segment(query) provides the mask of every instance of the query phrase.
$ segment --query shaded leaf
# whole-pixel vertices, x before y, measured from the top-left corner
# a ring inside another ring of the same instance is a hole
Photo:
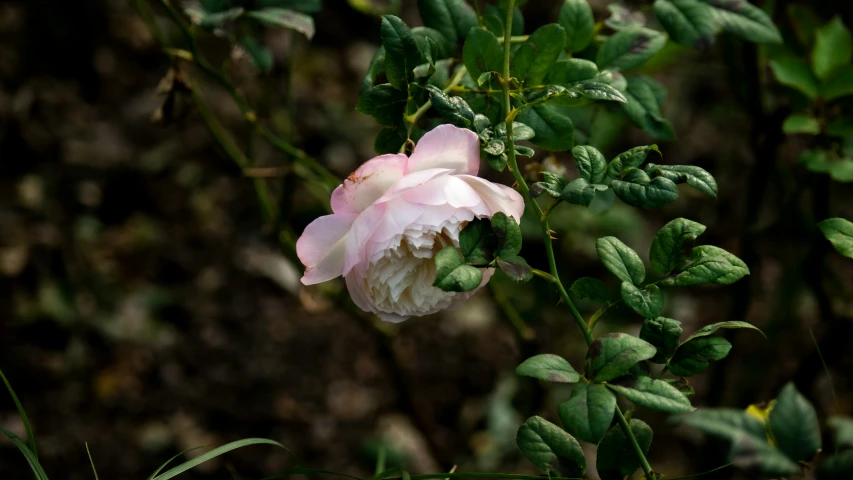
[[[559,25],[563,27],[565,31],[565,49],[571,52],[579,52],[588,46],[593,38],[595,22],[591,8],[586,0],[566,0],[560,10],[558,20]]]
[[[782,84],[798,90],[811,99],[815,99],[819,93],[819,83],[812,72],[805,60],[798,58],[783,58],[770,61],[770,65],[778,81]]]
[[[621,286],[621,297],[625,303],[630,307],[638,314],[645,318],[655,318],[659,316],[662,311],[664,304],[664,298],[662,293],[658,287],[653,284],[641,289],[628,282],[623,282]]]
[[[646,318],[640,332],[640,338],[648,342],[657,348],[655,356],[650,360],[655,363],[663,364],[672,357],[679,345],[680,337],[682,333],[681,322],[676,320],[664,317],[659,317],[655,318]]]
[[[520,228],[518,224],[513,217],[508,216],[502,212],[497,212],[491,219],[491,226],[497,240],[497,247],[495,255],[499,257],[515,257],[520,253],[522,242],[522,236]]]
[[[759,440],[766,440],[766,433],[764,424],[756,418],[748,414],[744,410],[727,408],[715,408],[713,409],[702,409],[689,414],[681,415],[671,418],[671,423],[686,425],[708,435],[730,441],[741,435],[751,436]]]
[[[431,85],[426,88],[429,92],[430,100],[437,113],[455,125],[466,128],[472,126],[475,114],[468,104],[460,97],[449,97],[441,91],[443,90]]]
[[[664,140],[670,141],[675,139],[675,133],[672,125],[661,113],[664,101],[664,86],[647,76],[631,76],[626,78],[625,96],[628,101],[620,106],[632,123],[654,137]]]
[[[657,31],[640,27],[635,27],[619,31],[608,39],[600,48],[597,55],[596,63],[599,69],[611,68],[624,70],[639,66],[647,61],[663,47],[666,42],[666,37]]]
[[[297,31],[310,40],[314,36],[315,30],[313,18],[308,15],[291,10],[282,8],[263,8],[265,9],[247,11],[245,15],[265,25],[281,27]]]
[[[541,85],[562,51],[565,40],[565,33],[562,27],[556,24],[548,24],[538,29],[523,43],[516,50],[511,59],[510,74],[525,86]]]
[[[610,293],[606,286],[600,280],[588,277],[584,277],[573,282],[570,289],[572,293],[581,299],[585,298],[589,298],[591,301],[601,303],[607,303],[610,297]]]
[[[720,322],[708,325],[698,330],[688,337],[685,343],[691,340],[712,335],[721,329],[751,329],[759,332],[764,336],[763,332],[753,325],[742,321],[726,321],[724,322]]]
[[[670,36],[675,42],[702,50],[706,49],[712,45],[717,28],[713,15],[709,6],[696,0],[655,0],[653,8],[656,16]]]
[[[577,58],[569,58],[571,59],[560,60],[554,63],[548,78],[550,83],[561,85],[569,87],[578,82],[595,79],[599,74],[598,69],[594,62],[588,60]]]
[[[717,361],[727,356],[732,346],[725,338],[717,337],[703,337],[686,341],[686,342],[679,346],[669,363],[669,370],[674,374],[680,376],[691,376],[699,373],[707,369],[710,365],[710,361]]]
[[[693,249],[688,259],[688,263],[675,277],[666,279],[660,284],[668,286],[690,286],[706,283],[730,284],[749,274],[749,269],[743,261],[719,247],[704,245]]]
[[[398,153],[407,140],[405,131],[396,127],[385,127],[378,133],[374,143],[374,149],[376,153],[380,155],[385,154],[393,154]]]
[[[626,103],[627,99],[623,94],[613,87],[604,83],[592,81],[585,81],[579,83],[572,88],[572,90],[587,98],[594,100],[615,101],[615,102]]]
[[[655,380],[645,376],[629,377],[618,383],[611,383],[606,386],[626,398],[636,405],[668,413],[685,413],[693,410],[689,399],[673,386],[661,380]]]
[[[587,357],[590,362],[590,368],[593,374],[595,382],[605,382],[624,375],[638,362],[652,358],[656,352],[655,347],[647,342],[636,337],[622,333],[609,333],[594,341],[588,350]]]
[[[494,257],[494,251],[497,245],[497,240],[491,228],[489,220],[480,218],[476,218],[468,223],[459,235],[459,243],[461,252],[466,262],[470,264],[479,265],[485,265],[491,262]]]
[[[788,458],[781,452],[763,440],[750,435],[741,434],[734,437],[730,454],[731,460],[737,467],[750,473],[774,478],[790,476],[800,471],[800,466]]]
[[[787,134],[796,134],[800,133],[807,134],[816,135],[820,133],[820,125],[817,119],[806,114],[792,114],[786,118],[782,126],[783,131]]]
[[[834,455],[821,462],[818,467],[818,473],[817,478],[821,480],[849,480],[853,474],[853,451],[847,451]]]
[[[853,419],[847,417],[833,416],[828,419],[827,423],[835,432],[835,443],[838,448],[853,448]]]
[[[830,22],[816,31],[814,47],[812,51],[812,65],[815,73],[819,79],[825,79],[836,69],[853,61],[853,37],[843,22],[840,16],[836,15]]]
[[[814,407],[796,388],[793,383],[789,383],[780,391],[775,404],[769,415],[769,425],[777,448],[783,452],[791,459],[795,461],[810,461],[821,447],[821,433],[816,411]]]
[[[743,39],[758,43],[782,43],[782,37],[772,20],[763,10],[745,0],[701,0],[712,7],[712,13],[715,21],[723,30]]]
[[[841,97],[853,95],[853,65],[846,65],[838,68],[826,79],[822,83],[820,87],[820,95],[828,101],[834,100]]]
[[[615,395],[602,384],[587,384],[582,382],[575,385],[570,399],[559,406],[559,415],[562,422],[568,432],[580,440],[594,444],[598,444],[604,436],[611,424],[615,413],[616,401]]]
[[[407,93],[407,86],[409,81],[414,78],[413,69],[423,63],[421,53],[414,36],[408,26],[398,17],[391,15],[384,15],[381,22],[380,33],[385,52],[385,65],[386,75],[390,84],[397,89]]]
[[[615,237],[603,237],[596,240],[596,251],[605,267],[618,278],[624,282],[629,282],[635,285],[641,284],[645,278],[645,268],[640,258],[635,251],[623,243]]]
[[[563,151],[571,149],[574,144],[574,129],[572,121],[565,108],[547,104],[543,104],[522,109],[516,119],[529,126],[535,132],[535,136],[531,141],[536,145],[546,150],[553,151]]]
[[[461,253],[455,247],[447,246],[441,250],[435,255],[434,259],[436,266],[436,279],[432,285],[448,292],[469,292],[479,287],[482,281],[482,271],[474,267],[464,264],[464,259]]]
[[[678,198],[678,190],[676,184],[663,176],[652,179],[643,171],[632,167],[629,174],[624,175],[622,180],[613,180],[610,185],[618,197],[626,203],[636,207],[649,209],[658,208],[672,202]]]
[[[547,472],[553,472],[570,476],[582,476],[586,467],[585,457],[580,445],[575,438],[555,425],[538,416],[532,416],[518,430],[516,442],[523,454],[534,464]]]
[[[502,58],[503,54],[501,45],[495,35],[487,30],[480,28],[475,28],[470,31],[463,47],[463,61],[468,71],[472,78],[479,78],[483,73],[493,71],[498,72],[502,71]]]
[[[371,116],[375,118],[377,122],[383,125],[395,125],[402,120],[408,97],[407,93],[394,88],[391,84],[382,84],[371,88],[361,95],[356,106],[356,110],[360,112]]]
[[[551,382],[562,383],[575,383],[579,381],[580,377],[568,361],[558,355],[550,354],[541,354],[527,359],[518,366],[515,371],[516,375],[531,377]]]
[[[677,184],[685,183],[705,194],[710,196],[716,198],[717,194],[717,183],[713,176],[705,170],[699,167],[691,165],[661,165],[650,163],[644,167],[644,171],[650,175],[655,174],[661,175]]]
[[[502,271],[513,279],[519,282],[527,282],[531,280],[533,276],[532,269],[523,257],[517,256],[500,256],[497,260],[498,265]]]
[[[602,480],[621,480],[630,475],[640,467],[640,462],[631,443],[627,439],[621,428],[617,425],[611,428],[600,443],[598,450],[596,467]],[[653,433],[651,428],[643,421],[633,418],[629,421],[629,427],[637,441],[642,452],[647,455],[652,441]]]
[[[837,252],[849,258],[853,258],[853,222],[840,218],[832,218],[818,222],[818,227],[833,246]]]
[[[418,8],[424,25],[440,32],[453,44],[457,43],[457,39],[466,37],[471,29],[478,26],[476,15],[471,6],[464,0],[418,0]]]

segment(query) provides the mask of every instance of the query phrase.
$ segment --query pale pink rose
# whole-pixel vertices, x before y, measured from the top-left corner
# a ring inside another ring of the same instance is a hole
[[[500,211],[520,222],[524,207],[523,199],[515,190],[477,177],[480,162],[478,137],[472,131],[442,124],[424,135],[409,158],[404,154],[386,154],[368,160],[332,193],[331,204],[334,214],[321,217],[308,225],[297,243],[297,254],[307,268],[301,283],[309,286],[343,275],[354,302],[365,311],[373,312],[385,321],[400,322],[412,316],[421,316],[457,307],[475,292],[457,293],[445,292],[433,286],[436,275],[433,256],[446,245],[458,246],[460,230],[474,218],[488,218]],[[486,284],[493,273],[493,269],[486,269],[480,287]]]

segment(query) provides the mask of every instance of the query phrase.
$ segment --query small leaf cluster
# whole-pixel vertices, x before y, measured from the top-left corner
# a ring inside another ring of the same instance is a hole
[[[825,137],[831,145],[822,140],[821,147],[807,150],[801,154],[800,161],[808,170],[829,175],[835,180],[841,182],[853,182],[853,153],[847,140],[853,137],[853,122],[838,109],[827,107],[853,95],[853,35],[839,16],[818,28],[805,28],[806,18],[792,17],[798,32],[804,32],[798,40],[791,39],[790,44],[772,51],[770,65],[778,82],[791,88],[802,94],[793,113],[786,118],[782,126],[785,133]]]
[[[589,207],[595,211],[603,211],[611,206],[616,196],[631,206],[649,209],[661,207],[677,199],[679,194],[677,184],[685,183],[712,197],[717,196],[717,184],[712,175],[700,167],[689,165],[660,165],[649,162],[643,166],[650,151],[659,152],[657,145],[635,147],[618,155],[608,162],[600,151],[591,146],[575,146],[571,152],[576,160],[580,177],[572,181],[551,173],[543,172],[544,180],[533,185],[532,194],[536,196],[547,193],[558,201]]]
[[[776,399],[763,406],[752,406],[745,411],[728,408],[707,409],[671,418],[672,423],[689,426],[707,435],[726,440],[731,444],[730,461],[736,466],[754,475],[767,478],[796,477],[810,467],[816,472],[815,476],[819,480],[849,479],[853,474],[853,419],[842,417],[832,417],[826,422],[835,432],[835,453],[817,455],[821,452],[822,442],[820,424],[815,408],[796,388],[793,384],[789,382],[781,391]]]
[[[578,373],[566,359],[552,354],[537,355],[526,360],[517,367],[516,374],[550,382],[575,384],[571,398],[558,407],[562,428],[539,417],[532,417],[518,430],[517,443],[522,452],[535,464],[547,472],[567,476],[583,475],[586,465],[579,441],[597,445],[597,468],[602,480],[621,479],[632,474],[641,464],[622,426],[613,424],[617,414],[617,395],[638,406],[671,414],[680,414],[694,410],[688,397],[693,392],[686,378],[704,371],[712,361],[724,358],[732,346],[726,339],[712,336],[723,328],[759,329],[745,322],[735,321],[721,322],[705,326],[681,342],[682,328],[679,321],[662,316],[663,294],[658,285],[683,286],[707,283],[731,283],[749,273],[739,258],[717,247],[703,246],[692,248],[692,243],[706,229],[703,225],[683,219],[676,219],[664,226],[654,240],[650,254],[650,264],[661,279],[644,285],[647,273],[644,264],[635,251],[614,237],[603,237],[596,242],[596,249],[605,267],[622,282],[620,300],[614,301],[606,285],[598,279],[583,278],[573,283],[571,290],[573,295],[606,305],[589,320],[591,325],[612,305],[622,301],[645,319],[639,337],[623,333],[606,333],[592,342],[586,356],[583,374]],[[652,441],[652,429],[639,419],[631,418],[626,424],[645,455]],[[552,176],[544,190],[561,188],[561,177]],[[649,363],[664,365],[659,373],[653,376]],[[663,378],[669,371],[675,378]],[[599,171],[607,170],[602,162]]]
[[[289,29],[300,33],[310,40],[315,32],[314,19],[309,15],[318,13],[321,8],[321,0],[201,0],[199,7],[189,7],[184,10],[195,24],[202,28],[223,36],[233,37],[237,45],[250,56],[253,65],[258,71],[267,72],[274,67],[273,55],[259,39],[261,29],[266,27]]]
[[[522,244],[521,230],[514,218],[498,212],[490,219],[477,218],[467,224],[460,234],[458,247],[446,246],[435,255],[436,275],[434,286],[448,292],[466,292],[474,290],[481,285],[483,277],[482,269],[499,267],[502,271],[515,280],[526,282],[532,278],[532,271],[525,259],[519,256]]]

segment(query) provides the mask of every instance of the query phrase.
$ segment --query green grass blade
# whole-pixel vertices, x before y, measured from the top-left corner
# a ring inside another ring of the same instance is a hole
[[[247,446],[262,444],[277,446],[287,451],[293,455],[291,451],[279,443],[272,440],[257,438],[250,438],[229,443],[214,449],[200,456],[185,462],[153,478],[153,480],[168,480],[214,458],[231,451],[237,449]]]
[[[23,422],[28,439],[30,453],[38,460],[38,454],[36,446],[35,435],[34,437],[30,423],[22,405],[3,372],[0,369],[0,378],[2,380],[11,396],[14,403]]]
[[[2,431],[22,453],[28,462],[31,469],[35,476],[36,480],[48,480],[48,477],[40,465],[36,456],[18,436],[11,432],[5,429],[0,431]]]
[[[147,480],[152,480],[167,466],[173,461],[187,453],[199,449],[208,447],[208,445],[203,445],[201,446],[193,447],[182,451],[177,454],[169,459],[158,468],[154,473],[149,476]]]
[[[84,443],[88,457],[94,473],[95,480],[99,480],[98,474],[93,461],[87,442]]]

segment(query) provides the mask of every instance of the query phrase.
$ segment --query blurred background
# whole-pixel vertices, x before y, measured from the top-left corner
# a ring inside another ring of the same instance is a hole
[[[182,449],[262,436],[288,445],[308,466],[362,475],[372,472],[379,447],[387,449],[389,464],[405,464],[412,473],[448,470],[535,472],[515,449],[515,431],[523,419],[535,413],[554,420],[557,406],[571,390],[512,377],[512,370],[525,357],[548,351],[582,363],[584,341],[554,292],[537,281],[521,286],[499,276],[459,311],[410,320],[391,329],[352,312],[341,280],[305,289],[291,251],[280,248],[279,226],[297,234],[324,210],[323,202],[294,177],[274,175],[284,158],[262,141],[245,135],[240,112],[223,89],[192,76],[213,110],[258,165],[271,168],[267,183],[283,212],[273,222],[263,218],[250,180],[215,144],[186,92],[170,88],[183,70],[170,70],[170,62],[131,0],[1,0],[0,5],[0,365],[15,388],[34,425],[43,464],[53,478],[93,478],[83,443],[87,441],[101,478],[144,478]],[[753,274],[735,285],[669,290],[664,315],[684,322],[685,335],[709,323],[742,319],[761,327],[769,339],[747,330],[728,335],[735,346],[729,357],[694,379],[694,405],[740,407],[770,399],[791,378],[824,415],[834,413],[827,376],[808,330],[813,330],[832,375],[842,413],[853,414],[852,341],[848,333],[853,314],[853,262],[836,253],[813,225],[829,216],[853,219],[852,186],[803,167],[799,156],[820,139],[781,132],[784,117],[806,104],[803,96],[775,81],[761,48],[723,35],[710,50],[699,52],[669,45],[645,70],[670,90],[664,111],[679,139],[660,143],[664,163],[699,165],[714,174],[720,187],[717,201],[683,187],[680,199],[659,211],[645,212],[619,203],[603,217],[577,206],[560,207],[553,223],[563,278],[598,277],[617,289],[595,256],[594,239],[614,234],[646,257],[655,231],[669,220],[683,216],[709,226],[698,242],[725,247],[745,260]],[[202,48],[215,66],[228,61],[228,72],[272,126],[341,178],[372,156],[377,124],[354,109],[363,76],[379,42],[379,18],[365,11],[390,7],[366,1],[325,0],[312,42],[286,31],[269,31],[264,38],[277,63],[270,74],[256,76],[246,57],[220,38],[202,35]],[[673,477],[725,464],[725,450],[692,433],[668,427],[662,414],[642,413],[656,431],[649,461]],[[242,449],[185,474],[183,478],[260,478],[295,466],[286,453],[264,446]],[[630,147],[655,141],[614,112],[601,109],[589,141],[610,157]],[[0,442],[0,479],[30,478],[31,474],[21,454],[6,440]],[[540,0],[523,5],[528,30],[555,21],[561,2]],[[640,321],[631,311],[612,309],[597,330],[639,331]],[[853,12],[842,2],[809,2],[821,24],[840,12],[847,26],[853,25]],[[524,255],[534,267],[546,264],[536,226],[526,225]],[[12,400],[0,393],[0,427],[25,435]],[[563,167],[576,176],[571,156],[538,154],[528,171]],[[794,2],[774,1],[774,20],[789,38]],[[161,10],[146,8],[167,38],[181,38]],[[415,1],[403,0],[398,12],[411,26],[420,24]],[[597,19],[608,17],[607,2],[591,0]],[[489,172],[491,179],[511,184],[510,177]],[[850,101],[832,107],[850,114]],[[581,302],[585,315],[595,308]]]

